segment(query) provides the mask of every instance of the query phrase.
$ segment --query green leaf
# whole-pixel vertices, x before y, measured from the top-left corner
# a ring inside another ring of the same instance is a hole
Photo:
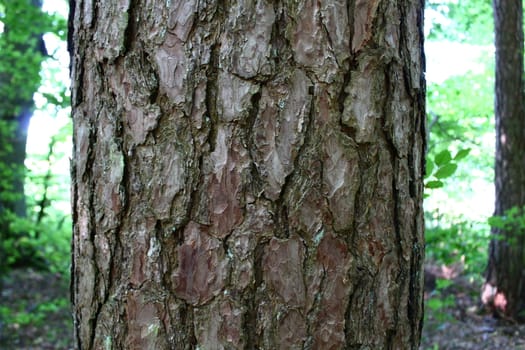
[[[437,280],[436,278],[436,288],[439,290],[446,288],[452,285],[454,283],[450,280],[442,278],[438,278]]]
[[[435,163],[439,166],[449,163],[452,159],[452,158],[451,154],[449,150],[444,150],[436,155],[435,158]]]
[[[427,304],[428,308],[434,311],[441,309],[444,305],[444,304],[440,299],[436,298],[432,298],[428,300],[427,299]]]
[[[435,172],[434,176],[439,179],[443,179],[452,176],[457,169],[457,164],[453,163],[449,163],[442,166]]]
[[[426,183],[425,187],[430,189],[434,189],[443,187],[444,183],[438,180],[436,181],[430,181]]]
[[[509,218],[509,220],[515,220],[518,215],[519,217],[520,211],[520,209],[516,206],[514,206],[506,211],[505,213]]]
[[[467,157],[471,150],[472,149],[468,148],[466,149],[462,149],[458,151],[454,157],[454,160],[458,161]]]
[[[425,178],[429,177],[432,173],[434,168],[434,163],[432,161],[428,160],[426,162]]]
[[[488,222],[491,227],[502,229],[505,227],[505,221],[502,216],[493,216],[489,218],[488,217]]]

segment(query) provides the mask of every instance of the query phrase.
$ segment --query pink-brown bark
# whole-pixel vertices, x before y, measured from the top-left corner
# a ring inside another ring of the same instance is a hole
[[[73,286],[77,339],[80,348],[203,349],[265,349],[418,348],[422,311],[422,180],[424,136],[424,93],[422,45],[422,1],[240,1],[236,2],[154,1],[91,2],[77,0],[74,14],[73,83],[72,101],[75,126],[75,157],[73,173],[73,207],[75,212]]]

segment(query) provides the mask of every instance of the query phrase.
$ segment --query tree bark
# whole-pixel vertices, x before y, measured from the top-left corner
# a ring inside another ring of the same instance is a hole
[[[502,216],[508,210],[512,208],[522,209],[525,204],[525,177],[523,157],[525,150],[525,108],[523,78],[523,56],[524,50],[523,41],[522,0],[493,0],[495,26],[496,68],[495,90],[496,144],[495,178],[496,196],[495,215]],[[493,234],[499,236],[490,243],[487,279],[484,294],[497,308],[507,316],[516,319],[525,319],[525,238],[523,229],[516,226],[511,230],[493,229]]]
[[[421,329],[423,281],[423,237],[422,180],[424,160],[425,84],[423,74],[423,1],[195,1],[77,1],[72,7],[72,100],[74,124],[73,201],[74,224],[72,289],[78,349],[418,349]]]

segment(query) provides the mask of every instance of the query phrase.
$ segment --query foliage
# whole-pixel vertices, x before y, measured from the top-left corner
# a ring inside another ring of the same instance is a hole
[[[71,120],[52,136],[48,150],[44,149],[39,153],[31,154],[26,163],[28,174],[26,178],[26,189],[28,208],[28,219],[31,223],[34,236],[32,242],[42,253],[51,270],[65,273],[69,273],[70,255],[71,217],[69,213],[69,194],[68,153],[71,142]],[[58,169],[64,169],[61,174]]]
[[[426,255],[429,260],[446,265],[462,261],[467,274],[480,278],[486,265],[490,229],[485,222],[493,202],[492,198],[494,137],[493,106],[493,81],[491,69],[492,63],[489,61],[482,70],[467,72],[460,76],[452,76],[439,83],[429,84],[427,100],[428,110],[428,125],[430,129],[425,183],[426,187],[425,213],[426,225]]]
[[[442,82],[429,84],[427,96],[431,120],[438,119],[434,121],[430,121],[433,133],[450,141],[459,139],[465,141],[475,141],[470,138],[477,133],[487,131],[493,127],[493,92],[494,80],[492,76],[493,61],[485,62],[486,68],[478,67],[473,71],[469,71],[457,76],[452,76]],[[492,59],[485,56],[487,54],[484,48],[480,48],[480,59]],[[459,131],[467,133],[466,135],[459,135],[450,131]]]
[[[56,210],[51,206],[55,201],[64,199],[64,193],[68,193],[67,180],[54,176],[52,171],[53,161],[58,155],[51,152],[45,154],[49,161],[41,164],[39,168],[26,169],[15,159],[13,146],[9,141],[13,141],[13,136],[27,131],[17,125],[21,122],[16,118],[23,109],[31,113],[33,96],[42,83],[42,79],[49,80],[56,71],[51,73],[40,70],[44,67],[49,71],[52,66],[46,62],[58,59],[55,51],[48,52],[43,45],[42,36],[51,35],[60,40],[65,40],[67,26],[66,19],[60,15],[43,12],[36,0],[0,0],[0,110],[0,157],[0,244],[0,274],[5,273],[7,267],[24,261],[37,267],[66,272],[69,264],[69,249],[70,221],[69,214],[60,210]],[[52,103],[57,110],[68,104],[65,85],[53,78],[54,89],[43,89],[39,95],[41,100],[46,101],[48,111]],[[11,203],[19,202],[24,199],[24,194],[13,186],[14,180],[26,178],[25,200],[28,211],[27,215],[16,216]],[[57,196],[57,183],[63,184],[60,189],[61,195]],[[65,142],[64,135],[57,138],[56,142]]]
[[[440,0],[426,0],[426,8],[432,25],[426,38],[433,40],[440,40],[455,41],[467,43],[484,44],[492,43],[494,37],[491,0],[476,0],[462,1]]]
[[[47,314],[56,312],[69,306],[69,301],[65,298],[56,298],[58,299],[43,302],[35,306],[29,305],[27,300],[22,300],[16,305],[10,307],[4,306],[0,306],[0,314],[4,322],[11,324],[26,325],[30,324],[35,325],[41,324],[45,319]],[[28,312],[29,309],[32,312]]]
[[[23,176],[23,169],[18,169],[0,161],[0,188],[4,190],[0,192],[0,201],[13,201],[17,199],[13,197],[15,194],[11,192],[13,186],[12,179],[17,176]],[[7,140],[15,131],[15,126],[13,122],[0,119],[0,140]],[[0,142],[0,159],[5,159],[13,150],[13,146],[9,143],[5,142]]]
[[[455,305],[455,299],[454,294],[446,293],[446,289],[451,286],[453,282],[449,279],[439,278],[436,281],[436,287],[429,297],[426,301],[425,306],[427,309],[432,311],[433,318],[438,321],[442,322],[447,321],[452,321],[453,317],[448,313],[446,309],[451,307]]]
[[[467,157],[471,149],[466,149],[460,149],[452,158],[451,152],[447,149],[444,150],[432,157],[427,157],[426,166],[426,173],[425,177],[426,181],[425,186],[428,189],[433,189],[440,188],[444,186],[443,180],[452,176],[456,171],[458,167],[457,162]]]
[[[67,293],[69,280],[56,273],[44,272],[37,272],[31,269],[14,269],[3,277],[4,287],[0,301],[0,343],[2,349],[72,349],[72,330],[73,324],[70,311]]]
[[[66,274],[69,268],[69,258],[71,227],[71,218],[69,214],[69,181],[67,173],[56,173],[57,169],[64,168],[64,160],[67,165],[67,155],[65,151],[71,143],[71,123],[69,122],[62,127],[52,138],[48,150],[44,149],[39,153],[29,153],[26,163],[27,171],[25,191],[28,213],[27,217],[18,217],[10,212],[5,214],[10,224],[11,232],[24,233],[6,238],[1,244],[7,253],[7,264],[10,265],[24,257],[30,252],[36,254],[33,261],[35,266]]]
[[[454,175],[448,179],[445,187],[434,190],[425,203],[427,210],[432,211],[441,207],[441,213],[447,212],[452,218],[461,215],[476,221],[484,221],[491,212],[493,189],[494,119],[493,115],[494,67],[493,47],[486,44],[492,43],[493,32],[491,2],[484,0],[470,0],[466,2],[439,0],[429,0],[427,4],[427,21],[433,29],[428,36],[429,41],[440,40],[462,42],[462,46],[452,46],[459,51],[447,55],[453,57],[460,56],[464,50],[470,58],[469,63],[461,63],[461,59],[447,60],[445,66],[451,65],[450,69],[443,69],[443,71],[452,70],[455,75],[433,74],[438,80],[429,82],[427,89],[427,125],[429,130],[427,164],[432,163],[438,154],[447,150],[453,155],[463,149],[470,149],[468,157],[463,160]],[[439,28],[439,21],[431,14],[437,12],[442,14],[441,22],[445,21],[447,25]],[[431,62],[439,71],[444,67],[443,63],[438,61]],[[460,38],[452,28],[461,28],[460,32],[469,39]],[[430,61],[437,58],[430,56]],[[477,40],[474,35],[480,35]]]
[[[46,33],[54,33],[64,40],[67,26],[65,19],[57,15],[45,13],[38,6],[34,6],[32,0],[0,0],[0,20],[4,31],[0,35],[0,51],[3,57],[0,61],[0,98],[2,117],[17,115],[25,101],[31,101],[33,94],[40,85],[40,72],[41,64],[47,54],[41,36]]]
[[[22,261],[31,253],[31,264],[34,268],[67,274],[69,269],[70,262],[69,257],[71,228],[71,218],[63,213],[54,213],[37,225],[29,218],[22,218],[14,216],[11,221],[13,226],[26,234],[9,237],[2,242],[3,248],[7,253],[7,265],[16,267],[16,263]]]
[[[488,222],[491,227],[498,229],[504,232],[512,232],[512,235],[493,235],[491,239],[502,240],[506,240],[509,244],[513,245],[517,244],[518,235],[522,235],[525,234],[525,207],[519,207],[515,206],[507,210],[501,215],[495,215],[489,218]]]
[[[486,141],[486,135],[493,135],[492,105],[489,101],[491,82],[487,77],[487,72],[477,74],[468,73],[463,76],[452,77],[439,84],[429,85],[428,96],[430,136],[426,166],[425,186],[426,190],[425,214],[426,224],[426,252],[427,258],[438,263],[448,265],[458,261],[464,261],[467,273],[481,275],[486,264],[489,229],[480,214],[469,213],[475,209],[468,206],[469,194],[478,194],[477,184],[481,182],[491,184],[493,175],[492,164],[492,140]]]
[[[503,215],[499,216],[497,215],[490,217],[488,221],[491,227],[493,227],[507,231],[514,230],[521,232],[525,231],[525,207],[520,208],[516,206],[505,211]]]
[[[426,244],[427,248],[426,253],[428,259],[439,264],[448,265],[458,262],[463,262],[466,274],[481,276],[486,265],[487,257],[487,248],[490,237],[490,231],[487,225],[481,222],[477,223],[461,218],[461,217],[453,219],[448,215],[439,214],[438,210],[433,212],[427,212],[425,218],[427,223],[426,236]]]
[[[4,284],[3,300],[0,297],[0,343],[2,343],[2,327],[4,331],[5,345],[21,341],[28,342],[36,348],[44,348],[44,344],[52,344],[52,348],[65,349],[71,348],[70,330],[72,326],[69,308],[69,301],[66,297],[70,264],[70,252],[71,218],[69,214],[69,179],[67,175],[68,153],[71,143],[71,122],[69,121],[53,134],[48,147],[30,147],[26,163],[26,200],[28,208],[27,218],[11,217],[10,222],[13,230],[22,231],[26,234],[10,238],[2,243],[8,252],[9,259],[13,260],[25,250],[38,253],[40,267],[45,267],[45,274],[25,270],[11,269]],[[38,287],[19,286],[20,282],[11,281],[16,280],[39,285]],[[36,276],[49,276],[42,281],[34,281]],[[4,298],[6,294],[17,293],[11,297]]]
[[[445,149],[471,149],[467,169],[483,169],[484,179],[489,182],[493,181],[494,124],[493,115],[493,81],[490,63],[483,72],[468,72],[461,76],[451,77],[439,84],[430,84],[428,88],[427,100],[429,112],[429,119],[428,124],[430,131],[430,136],[428,145],[429,157],[434,157]],[[468,171],[459,175],[464,179],[473,176],[472,172]]]

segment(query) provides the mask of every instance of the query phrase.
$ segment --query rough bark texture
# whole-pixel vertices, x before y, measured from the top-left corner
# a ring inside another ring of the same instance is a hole
[[[174,1],[144,0],[100,1],[84,0],[73,4],[72,91],[75,149],[73,173],[74,259],[72,287],[78,349],[417,349],[422,317],[422,265],[423,253],[422,180],[425,117],[422,39],[422,0],[346,1]]]
[[[502,215],[508,210],[514,207],[522,208],[525,204],[525,174],[524,170],[525,134],[525,109],[523,75],[523,41],[522,0],[493,0],[496,40],[496,96],[495,103],[496,125],[496,153],[495,174],[496,198],[495,215]],[[495,306],[510,317],[525,320],[525,235],[521,227],[514,230],[506,230],[494,229],[492,233],[503,236],[491,242],[489,254],[489,262],[485,298],[489,294]]]

